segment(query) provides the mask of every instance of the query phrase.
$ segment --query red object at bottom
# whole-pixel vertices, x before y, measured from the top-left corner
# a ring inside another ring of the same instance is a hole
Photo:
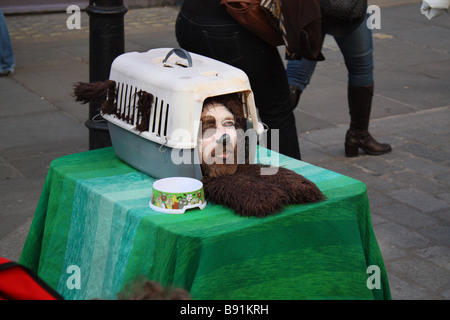
[[[31,270],[17,263],[4,258],[0,257],[0,300],[63,300],[63,297],[61,296],[41,279]]]

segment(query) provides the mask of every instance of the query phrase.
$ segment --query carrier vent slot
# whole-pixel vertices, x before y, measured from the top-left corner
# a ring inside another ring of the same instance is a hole
[[[155,127],[157,127],[157,121],[154,119],[157,119],[158,107],[158,97],[155,97],[154,100],[154,107],[151,114],[150,120],[150,124],[149,128],[151,128],[151,132],[155,133]]]
[[[163,127],[162,129],[164,123],[165,113],[163,109],[164,109],[164,102],[162,99],[160,105],[159,119],[158,134],[159,136],[163,135],[161,133],[163,129]]]
[[[137,96],[136,98],[137,92],[137,88],[134,88],[134,90],[130,90],[130,102],[129,102],[127,118],[128,119],[127,122],[132,125],[135,125],[136,121],[135,117],[136,111],[136,102]]]
[[[131,85],[120,83],[118,83],[117,88],[117,111],[116,115],[120,120],[124,121],[129,124],[134,125],[138,124],[140,122],[138,118],[137,105],[136,106],[137,100],[137,88],[135,88]]]
[[[165,119],[164,124],[164,136],[167,136],[167,128],[168,124],[169,110],[169,104],[167,104],[166,107]]]
[[[126,112],[128,101],[128,85],[125,85],[125,88],[122,88],[123,99],[122,101],[120,117],[122,120],[128,122],[126,119]],[[128,107],[129,109],[129,106]]]
[[[118,84],[117,95],[117,115],[120,120],[121,111],[123,102],[123,84],[121,83]]]
[[[165,101],[157,97],[153,97],[153,101],[150,108],[150,113],[143,116],[144,110],[140,110],[138,109],[140,98],[139,92],[141,90],[128,84],[118,83],[116,88],[117,92],[116,100],[117,106],[115,116],[119,119],[133,126],[140,131],[147,131],[154,133],[158,136],[167,136],[168,129],[169,109],[169,104],[164,102]]]
[[[165,104],[164,100],[155,97],[154,107],[151,113],[150,122],[150,131],[158,136],[167,136],[167,128],[169,113],[169,105]]]

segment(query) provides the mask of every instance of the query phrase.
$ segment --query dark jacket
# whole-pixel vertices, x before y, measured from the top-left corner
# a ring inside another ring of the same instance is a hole
[[[286,48],[286,59],[300,59],[303,57],[309,60],[320,61],[325,59],[321,52],[324,38],[324,34],[322,33],[320,5],[319,0],[307,0],[301,1],[281,0],[281,9],[284,17],[287,41]]]
[[[321,29],[321,17],[319,0],[305,0],[301,1],[295,0],[281,0],[282,12],[284,17],[287,41],[286,50],[286,59],[300,59],[304,57],[310,60],[316,60],[318,61],[325,60],[321,52],[324,36]],[[185,0],[181,10],[190,14],[224,20],[234,21],[234,19],[229,15],[224,7],[220,5],[220,0]]]

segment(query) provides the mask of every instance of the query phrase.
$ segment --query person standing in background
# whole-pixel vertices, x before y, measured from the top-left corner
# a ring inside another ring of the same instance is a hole
[[[6,76],[14,72],[14,68],[15,62],[13,50],[10,37],[5,18],[1,9],[0,10],[0,76]]]
[[[374,68],[372,31],[367,25],[368,13],[362,20],[352,21],[343,21],[322,17],[322,30],[324,34],[328,34],[333,36],[343,55],[348,74],[348,88],[347,93],[350,118],[350,125],[345,138],[345,156],[350,157],[358,156],[359,147],[369,155],[381,155],[392,152],[390,144],[377,142],[368,131],[374,88],[374,81],[373,72]],[[304,58],[300,60],[288,60],[287,65],[287,74],[291,92],[292,103],[295,108],[299,102],[301,94],[310,82],[317,63]]]
[[[268,148],[272,150],[275,143],[279,143],[279,152],[290,157],[300,160],[301,158],[296,126],[286,73],[284,65],[276,46],[272,46],[240,25],[229,15],[224,7],[220,5],[220,0],[184,0],[176,22],[176,37],[180,47],[188,51],[212,58],[234,66],[244,71],[248,75],[261,121],[269,128],[268,137]],[[279,130],[279,141],[270,141],[271,133],[274,129]]]

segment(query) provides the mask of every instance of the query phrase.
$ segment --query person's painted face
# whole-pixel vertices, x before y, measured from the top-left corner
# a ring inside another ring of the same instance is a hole
[[[215,103],[205,107],[201,115],[202,127],[201,149],[202,151],[202,166],[209,176],[216,176],[233,174],[237,168],[236,150],[237,140],[234,115],[223,105]]]

